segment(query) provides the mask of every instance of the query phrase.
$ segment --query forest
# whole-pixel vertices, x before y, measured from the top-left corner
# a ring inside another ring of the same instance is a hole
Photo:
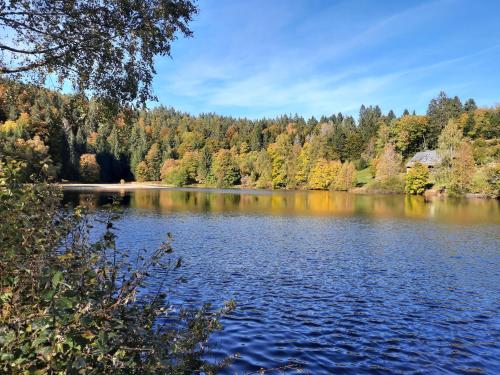
[[[339,112],[334,101],[325,116],[306,118],[294,113],[271,118],[247,119],[208,113],[194,115],[154,103],[160,100],[153,91],[154,76],[163,81],[172,72],[190,72],[183,57],[173,64],[185,51],[194,70],[210,69],[212,55],[223,71],[234,65],[254,84],[267,86],[249,67],[261,60],[266,73],[277,55],[278,69],[295,65],[294,83],[320,79],[323,85],[370,61],[400,61],[406,73],[437,68],[460,68],[460,76],[444,75],[412,80],[406,92],[418,95],[435,87],[466,87],[463,76],[481,90],[482,101],[493,104],[495,57],[480,66],[479,61],[498,52],[494,31],[485,14],[474,13],[474,5],[447,7],[437,18],[437,3],[410,5],[376,4],[374,13],[366,4],[286,4],[287,18],[276,2],[198,2],[194,0],[0,0],[0,198],[0,374],[185,374],[306,372],[311,373],[394,371],[431,372],[495,372],[498,348],[490,345],[498,322],[498,284],[496,227],[500,205],[494,200],[458,201],[445,199],[430,203],[420,197],[333,194],[318,192],[290,194],[229,194],[198,189],[131,189],[130,194],[72,193],[68,182],[148,182],[157,185],[341,191],[424,195],[500,197],[500,105],[484,108],[471,99],[436,92],[424,113],[415,113],[412,103],[401,113],[367,102],[356,116]],[[389,69],[360,71],[360,78],[383,78],[398,67],[386,64]],[[279,28],[265,28],[265,40],[257,37],[257,26],[270,24],[277,14]],[[329,60],[315,52],[333,48],[343,52]],[[475,33],[457,34],[457,25],[467,23]],[[303,56],[318,70],[301,70]],[[294,59],[300,41],[307,41],[300,59]],[[392,86],[379,86],[383,95],[396,93]],[[489,4],[480,4],[486,13],[498,14]],[[264,47],[265,53],[252,53],[252,45]],[[458,9],[466,18],[449,19]],[[300,85],[305,97],[315,89]],[[369,21],[362,33],[360,14]],[[397,51],[396,34],[406,48]],[[404,23],[415,28],[402,31],[396,27]],[[348,39],[335,36],[343,27]],[[353,16],[337,12],[352,7]],[[241,55],[252,56],[248,65]],[[344,86],[352,93],[358,86]],[[320,17],[328,22],[322,30]]]
[[[500,181],[500,106],[479,109],[472,98],[463,102],[457,97],[449,97],[443,92],[430,101],[426,114],[422,115],[406,110],[399,117],[391,110],[384,114],[378,106],[361,106],[357,119],[341,113],[306,119],[296,114],[255,120],[222,116],[210,113],[195,116],[162,106],[149,109],[121,105],[87,97],[82,94],[67,94],[4,79],[0,84],[0,122],[1,154],[25,160],[24,178],[29,180],[43,173],[55,181],[109,182],[126,181],[159,181],[176,186],[195,185],[226,187],[238,186],[275,189],[296,189],[349,190],[357,187],[367,191],[421,193],[430,188],[455,194],[476,193],[498,196]],[[431,171],[419,162],[406,174],[404,165],[416,152],[425,150],[437,150],[441,158],[440,164]]]

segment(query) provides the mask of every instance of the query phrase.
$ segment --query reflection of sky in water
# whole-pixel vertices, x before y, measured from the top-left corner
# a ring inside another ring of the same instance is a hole
[[[142,190],[124,195],[125,213],[117,224],[118,246],[136,255],[138,249],[154,249],[164,240],[166,232],[173,232],[175,253],[183,257],[185,265],[179,270],[189,281],[174,288],[170,301],[197,305],[206,300],[219,307],[225,299],[234,298],[238,304],[236,312],[223,320],[224,331],[214,336],[212,342],[218,345],[214,352],[215,359],[239,352],[241,356],[228,373],[243,373],[295,363],[311,374],[342,373],[458,373],[467,372],[500,373],[500,267],[498,201],[436,202],[428,205],[419,197],[385,196],[364,196],[324,192],[245,192],[241,194],[186,190]],[[105,194],[89,196],[94,204],[105,202]],[[171,277],[158,271],[154,276],[156,284]],[[71,197],[76,202],[84,200],[84,195]]]

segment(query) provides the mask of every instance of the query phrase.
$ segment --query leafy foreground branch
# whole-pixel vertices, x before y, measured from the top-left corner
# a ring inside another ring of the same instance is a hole
[[[174,272],[181,266],[180,259],[173,259],[170,239],[150,255],[133,257],[116,247],[113,222],[118,214],[111,208],[100,221],[105,228],[99,240],[92,242],[89,238],[92,222],[83,208],[61,210],[61,193],[45,183],[20,184],[16,181],[25,166],[19,162],[4,159],[0,165],[0,373],[125,373],[129,374],[215,372],[219,367],[227,365],[229,359],[217,364],[206,363],[203,359],[208,349],[207,342],[210,334],[220,328],[219,318],[234,308],[234,303],[230,302],[221,310],[212,313],[208,304],[198,311],[184,310],[174,315],[166,306],[165,285],[148,286],[148,275],[153,269]]]

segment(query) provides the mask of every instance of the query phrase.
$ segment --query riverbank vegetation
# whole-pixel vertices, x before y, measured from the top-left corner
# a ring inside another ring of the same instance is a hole
[[[24,183],[25,163],[12,160],[0,163],[0,255],[0,372],[5,373],[190,373],[198,371],[212,373],[225,364],[204,362],[209,334],[220,328],[218,317],[235,307],[230,302],[223,310],[215,311],[207,305],[197,309],[169,309],[168,292],[173,284],[151,285],[148,281],[148,273],[159,272],[172,275],[168,280],[175,280],[183,261],[174,257],[170,237],[156,250],[132,255],[117,246],[115,224],[119,213],[111,208],[91,218],[82,207],[74,209],[61,209],[60,192],[40,179],[37,183]],[[96,236],[97,228],[102,228],[100,236]],[[91,240],[91,230],[97,240]]]
[[[99,374],[212,373],[229,362],[206,363],[210,334],[220,328],[219,318],[234,308],[234,302],[227,303],[224,308],[169,306],[169,295],[183,261],[174,257],[170,237],[156,250],[134,252],[117,247],[116,211],[112,207],[89,216],[83,207],[62,207],[61,192],[49,182],[68,180],[90,182],[107,182],[123,180],[158,181],[179,186],[195,184],[281,189],[349,190],[357,187],[366,191],[421,193],[431,187],[458,195],[470,192],[499,196],[499,108],[477,108],[472,99],[463,103],[442,93],[430,103],[426,115],[385,113],[377,106],[361,107],[358,119],[341,113],[308,120],[295,114],[255,120],[207,114],[195,116],[162,106],[147,110],[141,105],[155,98],[151,90],[155,55],[169,55],[173,39],[193,34],[188,25],[198,10],[191,0],[109,1],[8,1],[0,5],[1,32],[10,37],[0,44],[0,276],[0,373],[94,373]],[[441,160],[436,166],[415,163],[405,175],[404,166],[418,151],[437,149]],[[153,286],[148,275],[152,272],[169,275]],[[53,77],[58,83],[59,92],[43,88]],[[317,199],[306,207],[325,207],[325,200]],[[74,94],[60,93],[65,85],[72,86]]]
[[[141,110],[123,106],[110,106],[105,102],[79,95],[63,95],[48,90],[4,80],[0,87],[0,134],[3,154],[10,154],[27,161],[27,174],[38,173],[42,165],[53,179],[109,182],[118,180],[159,181],[180,186],[194,184],[226,187],[241,185],[248,187],[282,189],[319,189],[348,190],[358,186],[367,191],[392,192],[405,192],[420,193],[429,188],[458,195],[471,192],[498,196],[500,170],[499,159],[500,108],[478,108],[470,98],[463,104],[457,97],[451,98],[442,93],[430,102],[426,115],[411,114],[406,110],[399,118],[391,111],[384,115],[378,106],[361,107],[358,119],[340,113],[326,117],[305,119],[299,116],[283,116],[271,119],[250,120],[207,114],[194,116],[163,107]],[[442,161],[430,171],[420,167],[406,175],[404,165],[416,153],[424,150],[437,150]]]
[[[179,35],[190,36],[189,23],[198,10],[191,0],[113,1],[7,1],[0,4],[0,32],[6,37],[0,45],[0,229],[0,372],[8,374],[81,374],[160,374],[213,373],[227,361],[206,363],[209,335],[220,328],[218,317],[235,306],[229,302],[223,310],[215,311],[200,301],[198,306],[171,306],[168,299],[183,261],[173,257],[170,237],[156,250],[120,249],[116,243],[116,212],[111,208],[88,215],[83,207],[62,207],[61,192],[48,182],[66,178],[75,178],[91,181],[109,178],[110,168],[123,163],[121,150],[97,151],[110,145],[107,134],[106,141],[95,149],[81,142],[82,137],[91,140],[95,133],[83,134],[89,118],[99,127],[109,120],[124,116],[127,108],[154,98],[151,89],[154,56],[170,54],[171,44]],[[79,95],[65,95],[41,88],[46,81],[55,78],[61,88],[68,83]],[[151,284],[149,276],[153,271],[168,275],[159,283]],[[97,107],[85,98],[85,91],[101,98]],[[128,166],[117,171],[116,176],[127,175]]]

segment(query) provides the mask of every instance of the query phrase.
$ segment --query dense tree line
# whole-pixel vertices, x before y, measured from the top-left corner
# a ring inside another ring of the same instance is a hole
[[[385,115],[378,106],[361,106],[358,119],[340,113],[318,119],[286,115],[270,119],[253,120],[208,114],[196,116],[163,107],[142,110],[116,105],[79,95],[66,95],[5,80],[0,87],[0,130],[3,152],[30,159],[28,175],[45,168],[57,179],[114,182],[119,180],[160,181],[176,185],[201,184],[219,186],[241,185],[262,188],[301,188],[347,190],[356,185],[359,172],[368,169],[372,187],[386,190],[392,188],[400,191],[404,188],[403,163],[419,151],[438,148],[443,157],[442,167],[426,183],[462,192],[497,190],[500,120],[500,108],[478,108],[471,98],[463,104],[458,97],[450,98],[443,93],[431,100],[426,115],[411,114],[407,110],[399,118],[391,110]],[[452,181],[459,168],[458,159],[468,166],[468,185]]]

